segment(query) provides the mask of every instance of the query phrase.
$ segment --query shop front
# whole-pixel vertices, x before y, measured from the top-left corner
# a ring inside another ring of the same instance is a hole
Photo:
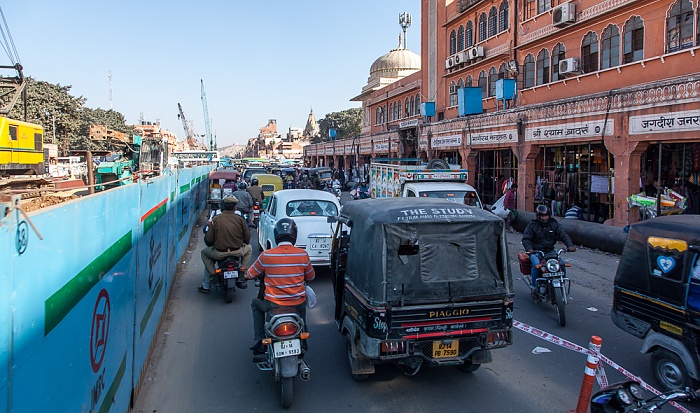
[[[468,137],[468,144],[471,149],[470,159],[474,159],[473,166],[469,164],[467,169],[474,170],[476,188],[484,204],[491,205],[497,201],[513,183],[518,183],[518,160],[512,149],[518,142],[517,128],[510,129],[488,132],[470,133]]]

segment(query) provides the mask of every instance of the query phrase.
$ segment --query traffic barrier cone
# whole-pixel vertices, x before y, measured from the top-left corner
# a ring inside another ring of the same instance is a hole
[[[597,336],[592,336],[589,345],[589,352],[587,358],[583,381],[581,387],[580,393],[576,409],[569,412],[571,413],[587,413],[590,398],[595,378],[596,370],[599,360],[599,356],[602,343],[602,339]]]

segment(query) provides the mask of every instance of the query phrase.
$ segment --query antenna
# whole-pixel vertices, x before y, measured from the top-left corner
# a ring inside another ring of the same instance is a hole
[[[399,14],[399,23],[403,30],[403,48],[406,49],[407,47],[407,30],[411,25],[411,14],[406,12]]]
[[[113,109],[112,98],[112,78],[111,69],[108,73],[109,87],[109,97],[110,109]]]

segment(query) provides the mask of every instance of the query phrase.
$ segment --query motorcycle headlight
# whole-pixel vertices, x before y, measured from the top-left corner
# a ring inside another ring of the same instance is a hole
[[[622,404],[627,405],[631,405],[632,403],[632,397],[628,391],[624,389],[619,389],[616,394],[618,399]]]
[[[559,271],[560,266],[558,260],[551,259],[546,262],[546,267],[549,272],[555,272]]]
[[[644,393],[642,389],[639,385],[635,384],[631,384],[629,387],[629,390],[633,397],[634,397],[639,400],[643,400],[645,397],[644,398]]]

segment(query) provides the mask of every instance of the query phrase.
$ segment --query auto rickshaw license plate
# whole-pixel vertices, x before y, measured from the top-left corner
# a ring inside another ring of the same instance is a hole
[[[438,341],[433,341],[433,358],[445,358],[454,357],[458,356],[459,348],[459,340],[442,340]]]
[[[296,339],[291,340],[283,341],[273,343],[273,348],[275,357],[277,358],[301,354],[300,340]]]
[[[224,271],[223,276],[224,274],[224,279],[238,278],[237,277],[238,275],[236,271]]]

